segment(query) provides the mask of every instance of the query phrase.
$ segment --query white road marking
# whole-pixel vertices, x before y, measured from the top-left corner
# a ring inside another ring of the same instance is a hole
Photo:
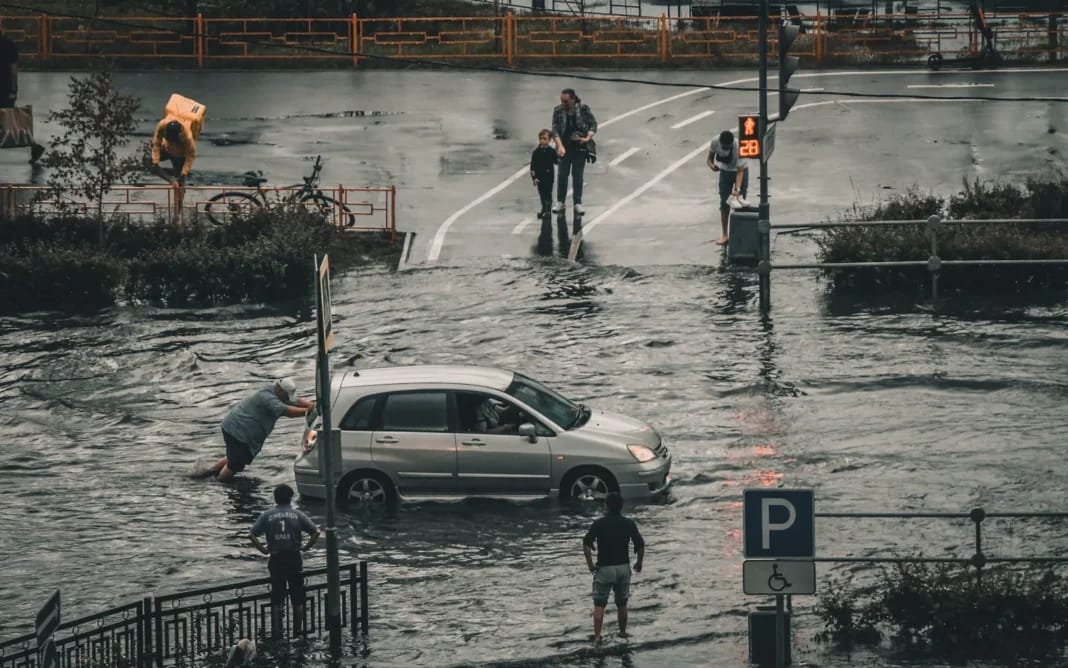
[[[980,102],[984,101],[979,99],[971,100],[950,99],[942,100],[927,98],[906,98],[884,99],[859,99],[845,98],[847,99],[827,100],[799,105],[792,108],[791,112],[808,108],[839,104],[845,105],[858,104],[913,103],[947,103]]]
[[[427,260],[432,263],[438,259],[446,236],[452,225],[466,213],[506,188],[528,172],[528,167],[524,166],[521,170],[488,192],[466,205],[446,219],[439,227],[431,245]],[[962,73],[951,70],[930,71],[926,70],[910,69],[911,70],[809,72],[793,74],[793,79],[861,76],[916,76],[958,75]],[[599,124],[601,128],[652,108],[693,95],[711,90],[705,87],[698,87],[691,90],[641,106]],[[1008,68],[993,70],[973,70],[968,73],[972,76],[979,74],[1035,74],[1068,72],[1068,68]],[[759,82],[759,77],[750,77],[716,84],[723,87],[738,86]],[[835,102],[820,102],[807,105],[795,106],[793,110]],[[915,101],[910,99],[900,99],[899,101]],[[778,79],[775,75],[768,79]]]
[[[513,229],[511,234],[516,235],[521,234],[524,229],[531,223],[533,219],[529,217],[522,219]]]
[[[950,83],[948,84],[915,84],[905,86],[909,89],[940,89],[944,88],[948,89],[969,88],[994,88],[996,84],[980,83]]]
[[[707,153],[710,147],[710,142],[704,142],[697,148],[670,165],[634,191],[618,201],[587,224],[582,225],[582,237],[586,235],[607,218],[624,206],[638,197],[691,160],[699,155]],[[569,259],[574,261],[579,245],[574,243],[569,254]]]
[[[799,91],[803,93],[808,92],[820,92],[825,90],[825,88],[821,87],[814,87],[810,88],[803,88]]]
[[[707,110],[692,117],[679,122],[671,126],[671,130],[676,130],[696,122],[715,113],[715,110]]]
[[[447,234],[452,225],[466,213],[505,189],[528,172],[529,167],[525,166],[500,184],[469,203],[448,217],[439,227],[432,242],[428,255],[428,262],[435,262],[439,257]],[[710,90],[703,86],[649,103],[598,124],[600,128],[604,128],[619,121],[657,106]],[[733,81],[722,85],[729,85],[741,83],[741,81]]]
[[[614,167],[620,164],[626,159],[632,155],[640,150],[640,147],[632,147],[625,152],[621,154],[614,159],[609,163],[609,167]]]

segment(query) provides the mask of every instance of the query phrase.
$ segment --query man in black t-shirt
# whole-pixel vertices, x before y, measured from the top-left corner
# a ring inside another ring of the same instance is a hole
[[[620,637],[627,637],[626,629],[628,617],[627,605],[631,575],[628,546],[632,542],[637,556],[633,572],[641,573],[643,565],[645,543],[634,521],[622,515],[623,499],[617,492],[611,492],[606,497],[607,513],[593,523],[583,540],[584,553],[589,570],[594,576],[592,592],[594,605],[594,642],[600,642],[604,611],[610,591],[614,591]],[[597,561],[595,566],[592,558],[593,546],[596,541]]]
[[[15,106],[18,93],[18,51],[17,46],[3,31],[0,25],[0,108],[11,108]],[[31,163],[36,163],[46,149],[41,145],[34,142],[31,146]]]

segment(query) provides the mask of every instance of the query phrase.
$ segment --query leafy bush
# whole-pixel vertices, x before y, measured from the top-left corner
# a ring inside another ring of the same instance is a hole
[[[120,218],[109,224],[104,248],[96,240],[97,223],[93,219],[72,217],[38,220],[28,216],[0,222],[0,310],[11,312],[43,308],[97,308],[119,298],[176,306],[266,301],[311,295],[313,255],[330,252],[335,270],[374,261],[393,261],[398,255],[397,245],[386,236],[372,233],[340,233],[324,218],[300,208],[277,207],[251,213],[225,226],[187,226],[162,220],[144,225]]]
[[[945,199],[913,190],[867,209],[854,209],[846,220],[870,221],[891,220],[924,220],[935,213],[946,219],[1068,218],[1068,178],[1046,181],[1031,180],[1022,186],[984,182],[965,183],[962,191]],[[973,223],[957,225],[945,224],[938,233],[938,255],[942,260],[1068,259],[1068,225],[1053,223],[987,224]],[[925,224],[911,225],[831,228],[816,235],[820,262],[925,261],[931,256],[931,238]],[[993,291],[1014,291],[1043,286],[1062,287],[1068,285],[1068,265],[1000,266],[948,266],[940,272],[941,286],[951,289]],[[892,268],[866,268],[847,270],[823,270],[834,288],[892,288],[924,286],[931,280],[927,266]]]
[[[849,579],[832,582],[820,596],[817,611],[824,624],[824,631],[817,635],[817,639],[845,644],[877,642],[885,636],[937,656],[956,660],[987,658],[1011,661],[1038,658],[1062,651],[1068,642],[1068,584],[1062,576],[1041,567],[985,569],[980,580],[972,570],[955,565],[899,564],[882,572],[874,586],[861,590],[854,589]]]

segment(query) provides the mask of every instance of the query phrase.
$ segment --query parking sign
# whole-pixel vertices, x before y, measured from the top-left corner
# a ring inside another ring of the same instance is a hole
[[[814,495],[812,489],[775,489],[762,488],[743,490],[743,533],[745,558],[811,558],[815,557],[814,522]]]

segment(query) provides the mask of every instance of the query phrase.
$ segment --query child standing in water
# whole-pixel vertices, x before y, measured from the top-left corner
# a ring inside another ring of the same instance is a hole
[[[549,146],[552,132],[547,129],[541,129],[538,135],[538,146],[533,150],[530,165],[531,178],[538,191],[541,202],[540,216],[544,217],[549,214],[552,204],[552,195],[555,173],[555,166],[558,161],[557,152]]]

